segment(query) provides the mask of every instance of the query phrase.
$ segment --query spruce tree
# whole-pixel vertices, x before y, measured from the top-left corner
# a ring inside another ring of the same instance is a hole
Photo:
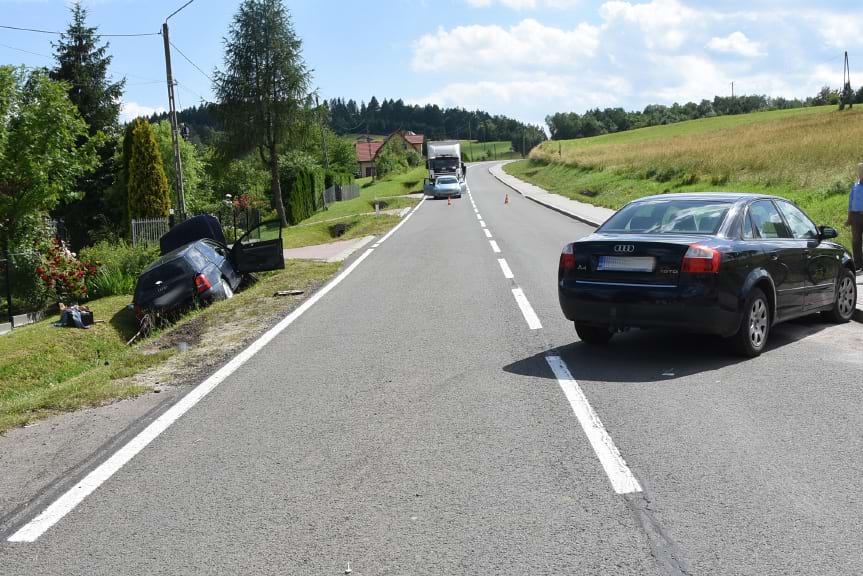
[[[303,121],[302,115],[307,106],[310,75],[301,54],[301,41],[294,31],[289,12],[281,0],[242,0],[225,40],[224,72],[217,72],[215,86],[225,124],[224,148],[231,156],[240,157],[257,148],[262,163],[270,170],[271,197],[283,226],[288,226],[280,184],[280,168],[279,153]]]
[[[169,213],[170,203],[169,189],[161,155],[153,130],[147,121],[139,118],[135,120],[132,129],[132,138],[128,177],[128,211],[131,219],[144,218],[167,217]]]
[[[49,72],[52,79],[67,82],[68,95],[87,124],[90,138],[100,133],[105,142],[97,150],[100,160],[98,169],[77,181],[78,198],[60,205],[55,212],[56,216],[65,220],[72,245],[82,246],[99,239],[94,231],[110,231],[116,222],[124,216],[125,208],[110,192],[114,174],[113,162],[119,130],[119,116],[125,80],[114,82],[107,75],[112,58],[108,53],[109,44],[100,45],[97,29],[87,25],[87,11],[79,2],[71,7],[71,20],[66,31],[54,46],[55,68]]]

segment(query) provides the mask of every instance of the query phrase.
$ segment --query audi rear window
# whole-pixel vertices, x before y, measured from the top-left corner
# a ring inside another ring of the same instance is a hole
[[[598,232],[610,233],[653,234],[688,234],[713,235],[717,233],[731,206],[731,202],[711,200],[675,199],[659,199],[636,202],[628,205],[614,215],[598,229]]]

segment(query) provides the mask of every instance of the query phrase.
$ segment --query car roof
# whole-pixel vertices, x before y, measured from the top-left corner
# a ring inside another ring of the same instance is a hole
[[[753,193],[735,192],[706,192],[694,192],[672,193],[653,195],[640,198],[633,201],[634,202],[663,199],[699,200],[707,198],[718,201],[735,202],[752,200],[757,199],[768,199],[785,200],[777,196]]]

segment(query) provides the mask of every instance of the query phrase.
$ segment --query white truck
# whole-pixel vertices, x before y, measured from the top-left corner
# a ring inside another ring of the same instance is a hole
[[[429,141],[427,144],[427,153],[428,179],[431,184],[434,184],[438,176],[455,176],[460,181],[464,181],[464,166],[461,160],[460,142],[456,140],[450,140],[448,141]]]

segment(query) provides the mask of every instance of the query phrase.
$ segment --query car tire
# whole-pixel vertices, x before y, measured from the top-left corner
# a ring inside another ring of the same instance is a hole
[[[831,322],[839,324],[849,322],[853,316],[855,311],[858,293],[857,295],[856,275],[850,270],[843,267],[840,272],[837,282],[836,296],[833,307],[824,313],[824,317]]]
[[[229,299],[233,298],[234,294],[233,290],[230,285],[230,284],[226,278],[222,277],[222,281],[223,295],[225,300],[229,300]]]
[[[733,338],[736,349],[742,355],[750,358],[759,356],[765,348],[771,326],[771,313],[768,301],[763,291],[758,288],[754,288],[747,298],[740,327],[738,331]]]
[[[575,322],[575,329],[578,336],[584,343],[594,346],[598,346],[607,345],[612,338],[613,334],[608,327],[580,324]]]

